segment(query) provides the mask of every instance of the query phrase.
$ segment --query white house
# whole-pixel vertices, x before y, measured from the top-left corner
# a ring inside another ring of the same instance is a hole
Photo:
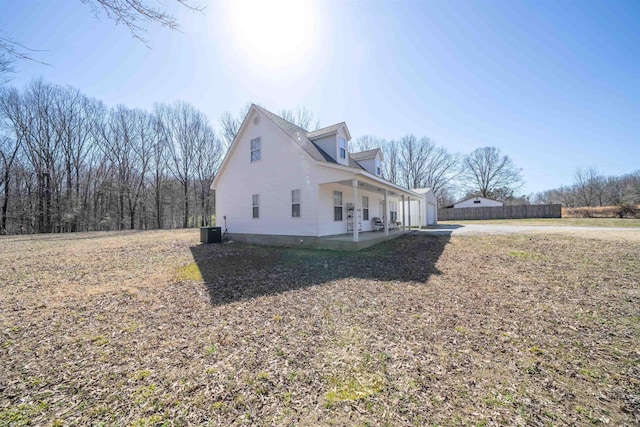
[[[499,207],[504,206],[504,202],[492,199],[481,197],[472,197],[457,202],[445,208],[458,208],[481,207]]]
[[[381,234],[389,235],[389,226],[400,222],[407,226],[412,223],[408,211],[404,219],[397,215],[402,202],[424,198],[424,194],[404,189],[382,178],[383,155],[379,149],[349,154],[350,133],[344,122],[311,132],[307,131],[256,105],[252,105],[212,184],[215,193],[217,222],[233,239],[264,243],[289,243],[348,233],[353,242],[359,241],[360,233],[374,230],[374,218],[380,218],[386,226]]]

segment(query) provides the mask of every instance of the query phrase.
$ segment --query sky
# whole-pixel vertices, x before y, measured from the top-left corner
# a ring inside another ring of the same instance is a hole
[[[618,175],[640,169],[640,2],[636,0],[439,1],[337,1],[283,0],[191,1],[194,6],[204,6],[203,13],[192,12],[170,0],[147,2],[173,13],[181,26],[180,32],[148,25],[147,45],[132,37],[127,28],[105,18],[96,19],[90,6],[79,0],[0,0],[0,37],[10,38],[36,50],[31,55],[48,66],[33,62],[19,62],[10,85],[21,88],[34,78],[74,88],[111,106],[119,104],[151,110],[155,102],[187,101],[205,113],[215,128],[223,110],[236,114],[250,101],[276,112],[304,105],[325,126],[345,121],[354,139],[365,134],[393,140],[409,134],[425,136],[454,153],[467,154],[479,147],[496,146],[512,159],[524,177],[523,195],[572,184],[576,168],[595,167],[602,175]]]

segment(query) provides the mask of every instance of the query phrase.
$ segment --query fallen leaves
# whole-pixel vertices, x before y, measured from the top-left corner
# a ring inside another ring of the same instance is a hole
[[[197,230],[132,233],[86,233],[64,236],[3,237],[0,245],[0,424],[121,425],[189,424],[256,425],[424,425],[523,425],[607,423],[622,426],[640,422],[638,337],[640,333],[640,245],[636,242],[569,238],[558,235],[437,237],[405,236],[356,253],[262,247],[237,244],[199,245]]]

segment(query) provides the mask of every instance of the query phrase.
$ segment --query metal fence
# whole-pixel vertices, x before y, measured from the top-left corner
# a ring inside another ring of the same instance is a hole
[[[561,204],[549,204],[547,205],[512,205],[497,207],[482,207],[456,208],[438,209],[438,220],[444,221],[449,220],[472,220],[495,219],[510,219],[533,218],[562,218]]]

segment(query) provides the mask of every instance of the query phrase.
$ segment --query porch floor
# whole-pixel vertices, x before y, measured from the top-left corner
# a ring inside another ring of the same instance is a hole
[[[367,231],[359,233],[359,242],[353,242],[353,233],[351,232],[343,234],[320,237],[315,246],[320,249],[327,249],[338,250],[355,251],[363,249],[384,241],[396,238],[405,233],[401,228],[396,230],[389,230],[389,234],[387,237],[384,231]],[[407,229],[406,233],[411,231]]]

